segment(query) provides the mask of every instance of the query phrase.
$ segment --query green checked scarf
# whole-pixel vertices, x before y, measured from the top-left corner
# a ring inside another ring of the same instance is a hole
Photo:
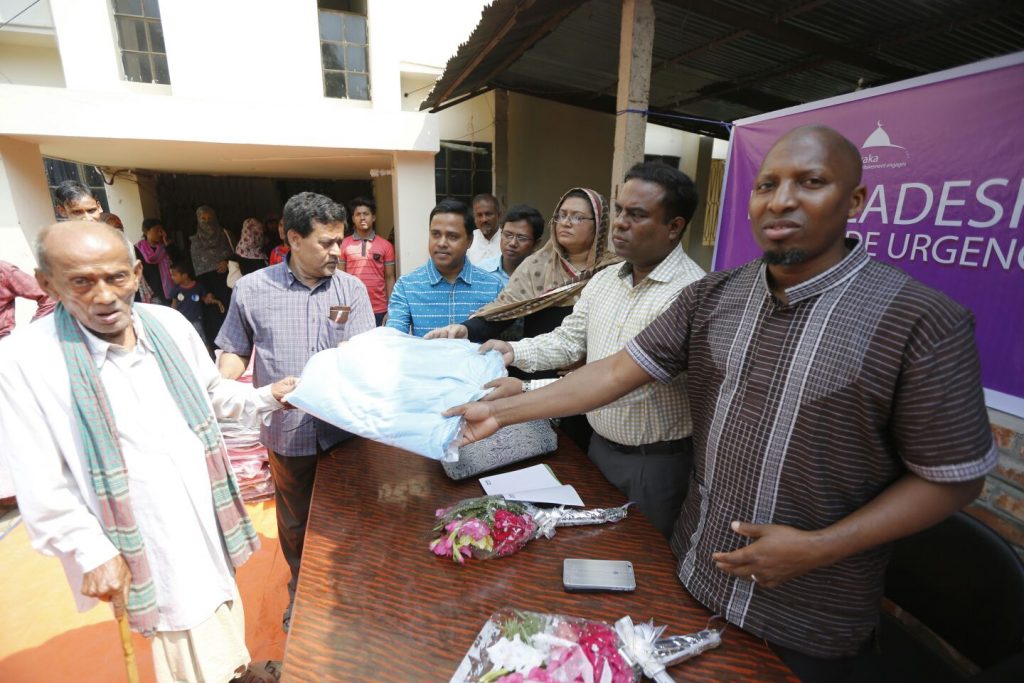
[[[81,330],[63,305],[59,304],[54,312],[58,337],[69,374],[73,410],[87,458],[91,479],[100,505],[100,520],[108,537],[127,562],[132,574],[127,607],[130,624],[133,630],[152,635],[155,631],[158,618],[155,589],[142,538],[132,510],[127,474],[115,421],[100,377]],[[242,565],[259,546],[258,537],[244,508],[216,420],[194,375],[177,346],[160,323],[139,306],[135,310],[147,338],[152,345],[165,383],[189,426],[204,446],[215,511],[224,545],[234,566]]]

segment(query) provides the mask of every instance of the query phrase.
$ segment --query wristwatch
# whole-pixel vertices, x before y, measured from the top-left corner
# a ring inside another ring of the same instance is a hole
[[[523,381],[522,382],[522,389],[523,393],[529,392],[531,389],[531,380],[525,380]]]

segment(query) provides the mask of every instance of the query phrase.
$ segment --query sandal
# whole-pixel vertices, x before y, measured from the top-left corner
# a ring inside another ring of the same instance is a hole
[[[279,683],[283,670],[283,665],[281,661],[269,660],[262,660],[250,663],[246,671],[233,679],[230,683]]]

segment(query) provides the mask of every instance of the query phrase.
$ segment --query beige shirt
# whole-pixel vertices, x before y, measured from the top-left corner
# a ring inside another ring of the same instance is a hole
[[[626,263],[601,270],[585,287],[572,313],[552,332],[511,344],[515,353],[514,366],[528,372],[561,368],[586,358],[588,362],[598,361],[619,351],[673,302],[683,288],[704,276],[704,271],[678,246],[643,280],[634,286],[631,264]],[[608,405],[587,414],[588,420],[598,434],[611,441],[630,446],[680,439],[692,435],[692,424],[684,384],[684,376],[680,376],[668,384],[649,383]],[[556,380],[537,380],[535,386]]]

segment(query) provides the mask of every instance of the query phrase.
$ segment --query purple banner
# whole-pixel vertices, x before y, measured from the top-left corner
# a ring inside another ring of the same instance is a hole
[[[760,255],[752,236],[747,208],[754,177],[766,152],[782,134],[800,125],[823,124],[834,128],[861,148],[868,199],[862,213],[848,224],[849,235],[860,237],[870,255],[899,267],[923,282],[946,293],[974,313],[988,405],[1021,415],[1024,407],[1024,57],[1023,53],[902,83],[737,122],[733,129],[714,265],[716,270],[738,266]]]

